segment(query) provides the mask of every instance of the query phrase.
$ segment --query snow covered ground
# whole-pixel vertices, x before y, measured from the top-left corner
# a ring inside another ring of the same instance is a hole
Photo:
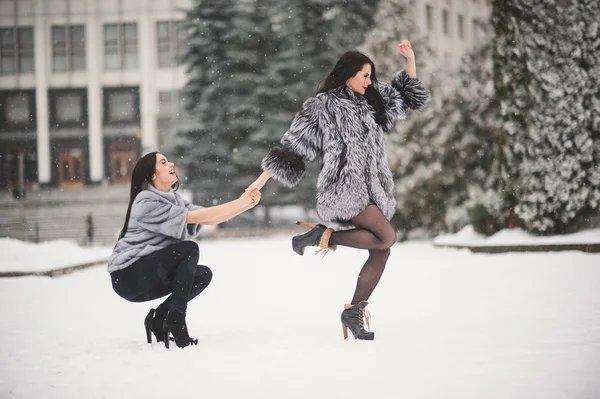
[[[342,307],[351,297],[359,270],[367,254],[343,247],[322,259],[309,254],[301,258],[291,251],[289,237],[201,242],[201,262],[213,268],[214,283],[189,305],[188,318],[189,331],[200,340],[197,347],[167,350],[159,344],[146,345],[143,320],[150,306],[159,302],[136,304],[126,302],[112,292],[108,273],[100,266],[57,278],[29,277],[0,279],[0,398],[206,398],[324,398],[597,399],[600,395],[600,255],[577,252],[498,254],[474,254],[466,250],[435,248],[428,242],[412,242],[395,245],[382,281],[370,301],[371,325],[377,336],[374,342],[343,340],[339,318]],[[33,257],[20,267],[32,267],[46,260]],[[72,262],[88,255],[72,254]],[[56,243],[56,252],[65,251]]]
[[[571,234],[550,236],[535,236],[521,229],[504,229],[489,237],[480,234],[474,231],[473,226],[469,225],[454,234],[440,235],[433,240],[434,244],[441,245],[482,246],[524,246],[572,244],[600,244],[600,229],[591,229]]]

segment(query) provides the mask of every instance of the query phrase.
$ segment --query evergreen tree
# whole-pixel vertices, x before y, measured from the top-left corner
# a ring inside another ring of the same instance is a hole
[[[187,171],[188,183],[199,203],[212,204],[237,196],[260,172],[260,160],[272,146],[277,144],[306,99],[315,94],[319,83],[341,54],[335,46],[350,45],[349,41],[360,43],[372,20],[372,15],[365,13],[360,16],[348,15],[366,9],[359,1],[348,1],[345,7],[338,6],[334,0],[291,0],[284,4],[275,0],[218,1],[214,0],[195,0],[193,9],[189,11],[187,17],[191,27],[188,51],[183,61],[188,65],[190,104],[189,113],[196,116],[194,128],[179,131],[176,148]],[[293,191],[271,184],[263,195],[263,205],[299,203],[313,205],[315,200],[314,187],[319,166],[315,162],[308,170],[306,178]],[[371,0],[365,4],[377,3]]]
[[[213,205],[223,200],[231,191],[227,179],[235,172],[230,162],[231,150],[228,138],[223,136],[221,123],[225,118],[222,108],[215,112],[222,103],[215,104],[210,101],[218,96],[221,90],[221,85],[228,79],[227,65],[230,61],[227,51],[230,44],[236,0],[194,0],[193,6],[187,13],[186,17],[188,29],[188,46],[182,61],[187,67],[188,82],[185,91],[189,98],[188,113],[194,117],[194,123],[178,132],[175,142],[174,151],[176,156],[180,157],[186,173],[186,187],[194,192],[195,202],[205,205]]]
[[[445,219],[447,210],[465,202],[469,196],[469,187],[474,186],[484,190],[499,187],[497,156],[499,147],[500,113],[493,86],[490,44],[474,51],[463,58],[462,66],[456,74],[447,78],[455,78],[461,83],[453,94],[441,99],[441,105],[435,108],[424,118],[419,119],[403,132],[404,146],[397,146],[397,161],[395,167],[398,178],[396,185],[399,214],[406,224],[413,227],[425,227],[435,231],[445,230]]]
[[[571,232],[585,226],[593,215],[598,215],[600,199],[600,72],[600,4],[595,0],[572,0],[558,1],[536,0],[509,0],[493,4],[492,22],[496,35],[494,58],[495,84],[501,103],[504,137],[508,158],[506,176],[517,202],[517,212],[529,230],[543,234]]]

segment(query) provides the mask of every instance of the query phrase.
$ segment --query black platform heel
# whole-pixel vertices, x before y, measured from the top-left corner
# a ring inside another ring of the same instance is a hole
[[[155,309],[150,309],[150,310],[144,321],[144,326],[146,331],[147,343],[150,344],[152,343],[152,333],[153,333],[152,329],[155,311]]]
[[[166,316],[160,317],[154,308],[150,310],[144,321],[144,324],[146,332],[147,341],[149,344],[152,343],[152,334],[154,334],[157,342],[163,342],[164,338],[163,325],[165,317]],[[173,340],[173,338],[170,339]]]
[[[335,230],[322,224],[318,224],[301,222],[297,222],[295,224],[312,229],[310,231],[297,235],[292,238],[292,249],[298,254],[302,256],[304,253],[304,249],[308,246],[313,246],[321,248],[316,252],[318,253],[324,250],[325,254],[330,250],[336,251],[337,247],[336,245],[329,245],[329,242],[331,235]]]
[[[348,328],[351,331],[355,339],[362,340],[374,340],[374,332],[366,331],[364,327],[364,323],[366,318],[367,327],[369,327],[369,314],[366,308],[368,301],[362,301],[355,305],[349,304],[345,305],[341,317],[344,339],[348,339]]]
[[[198,340],[189,336],[184,314],[177,311],[169,311],[169,312],[163,324],[165,348],[169,348],[169,343],[171,334],[173,335],[176,345],[181,348],[191,345],[197,345]]]

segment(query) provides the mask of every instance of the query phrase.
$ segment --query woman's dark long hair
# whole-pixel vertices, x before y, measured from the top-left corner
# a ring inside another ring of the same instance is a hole
[[[152,184],[152,177],[154,176],[156,169],[156,160],[158,152],[150,152],[141,157],[136,163],[132,172],[130,194],[130,198],[123,228],[120,233],[118,239],[120,240],[126,233],[131,212],[132,204],[135,198],[142,190],[145,184]],[[171,186],[176,191],[179,187],[179,180]]]
[[[372,60],[364,54],[358,51],[348,51],[342,55],[333,68],[322,82],[318,90],[318,93],[326,92],[346,84],[347,80],[354,76],[367,63],[371,65],[371,74],[370,78],[372,83],[365,92],[364,96],[366,100],[375,111],[375,122],[381,126],[384,126],[385,118],[385,113],[384,102],[379,90],[375,66]]]

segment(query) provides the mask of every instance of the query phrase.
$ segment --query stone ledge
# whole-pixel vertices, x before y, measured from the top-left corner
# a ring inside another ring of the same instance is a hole
[[[472,246],[464,245],[438,244],[433,244],[434,247],[443,248],[468,249],[472,252],[477,253],[497,253],[520,252],[545,252],[568,251],[580,251],[588,253],[600,253],[600,243],[596,244],[551,244],[529,245],[502,245],[492,246],[476,245]]]
[[[96,266],[106,265],[108,259],[105,261],[98,261],[67,267],[52,269],[44,271],[27,272],[15,271],[4,272],[0,272],[0,277],[17,277],[36,276],[57,277],[68,274],[72,273],[73,271],[80,270]]]

